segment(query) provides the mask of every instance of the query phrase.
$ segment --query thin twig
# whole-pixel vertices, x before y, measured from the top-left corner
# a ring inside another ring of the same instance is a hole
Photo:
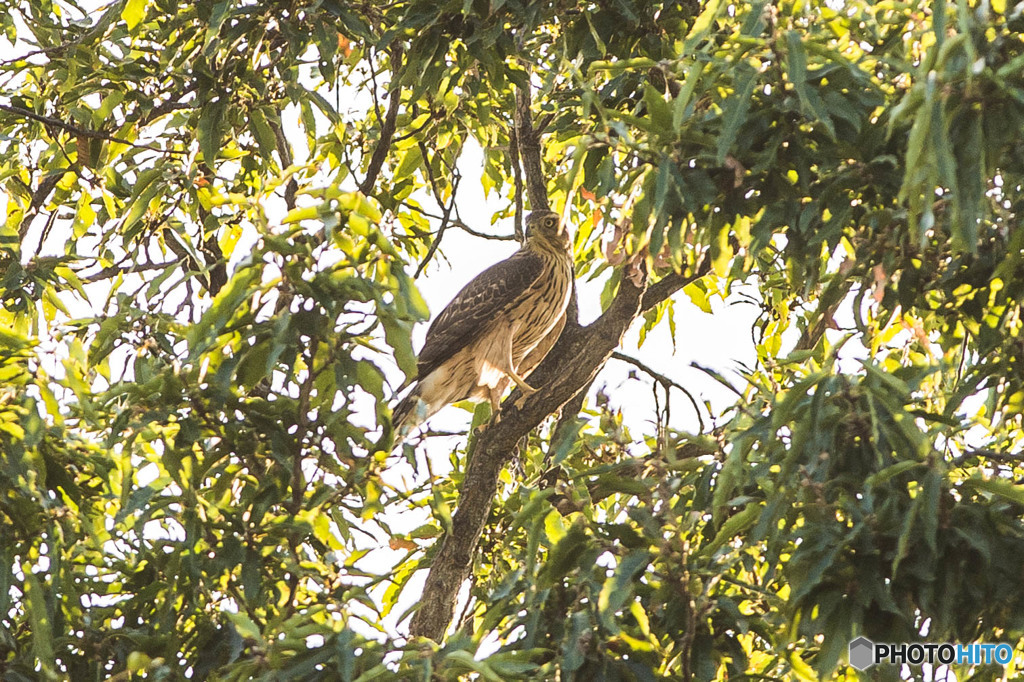
[[[450,201],[446,204],[443,200],[437,180],[433,172],[427,148],[424,142],[420,141],[418,145],[425,164],[426,171],[432,191],[439,206],[442,210],[441,223],[433,240],[426,254],[414,274],[414,279],[419,277],[439,247],[444,234],[450,223],[451,212],[455,204],[457,188],[459,181],[459,174],[455,175],[452,184],[452,191]]]
[[[121,267],[116,265],[107,267],[83,279],[84,284],[94,283],[115,277],[119,275],[136,274],[148,271],[165,269],[169,267],[175,266],[181,261],[177,260],[173,260],[168,262],[162,263],[133,264],[129,266]]]
[[[511,235],[489,234],[481,232],[473,228],[463,221],[456,217],[452,217],[449,221],[451,226],[462,230],[473,236],[484,239],[500,241],[514,241],[518,239],[515,235]],[[439,214],[432,213],[416,205],[410,203],[406,201],[401,201],[402,205],[428,218],[440,220],[444,217]],[[427,232],[419,231],[416,233],[421,236],[428,234]],[[458,207],[456,207],[454,212],[458,213]]]
[[[696,413],[699,423],[700,429],[700,433],[704,433],[705,428],[697,402],[689,391],[683,386],[677,382],[653,369],[639,360],[623,353],[619,351],[613,351],[611,357],[620,361],[630,364],[643,372],[659,383],[666,389],[666,393],[671,388],[675,388],[685,394],[691,403]]]
[[[959,456],[953,459],[951,463],[955,466],[961,466],[967,461],[974,458],[981,458],[1003,463],[1019,463],[1024,462],[1024,452],[1001,452],[985,449],[978,449],[964,452]]]
[[[961,356],[956,375],[955,388],[959,389],[965,367],[968,347],[968,343],[970,338],[970,332],[966,332],[962,343]],[[948,437],[945,442],[943,457],[949,457],[951,443]]]
[[[110,21],[100,21],[92,26],[86,31],[77,37],[61,44],[32,50],[16,57],[0,61],[0,67],[8,66],[35,56],[41,55],[45,55],[49,58],[50,54],[60,54],[88,40],[92,40],[101,36],[110,26]]]
[[[396,143],[415,136],[425,130],[434,121],[434,117],[432,111],[429,117],[419,126],[402,135],[395,137],[393,141]],[[415,117],[415,109],[413,113]]]
[[[18,234],[19,240],[24,239],[30,227],[31,223],[37,215],[40,208],[45,204],[51,193],[61,178],[63,174],[56,173],[41,180],[37,188],[32,194],[29,206],[19,226]],[[15,176],[14,180],[27,189],[30,188]]]
[[[378,86],[376,77],[377,75],[376,70],[372,68],[372,61],[376,53],[376,50],[371,50],[370,85],[371,95],[373,102],[373,108],[378,124],[383,125],[384,121],[381,107],[380,106],[380,99],[378,95]],[[338,92],[340,95],[340,90]]]
[[[48,217],[45,226],[41,229],[37,245],[33,254],[38,255],[40,254],[43,246],[52,229],[57,217],[57,211],[52,211]]]
[[[462,221],[453,219],[451,222],[452,226],[459,228],[471,235],[476,237],[490,240],[505,241],[514,241],[520,239],[515,235],[497,235],[482,233],[472,228]]]
[[[87,129],[71,124],[56,118],[40,115],[26,109],[12,105],[0,104],[0,109],[51,126],[56,127],[78,136],[94,139],[100,139],[130,146],[135,148],[148,150],[166,154],[186,154],[180,150],[163,149],[151,145],[141,144],[117,137],[105,132]]]

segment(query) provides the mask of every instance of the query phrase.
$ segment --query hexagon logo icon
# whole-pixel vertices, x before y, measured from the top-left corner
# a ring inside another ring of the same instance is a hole
[[[866,670],[874,664],[874,645],[872,641],[862,636],[852,640],[849,644],[849,662],[851,666],[860,671]]]

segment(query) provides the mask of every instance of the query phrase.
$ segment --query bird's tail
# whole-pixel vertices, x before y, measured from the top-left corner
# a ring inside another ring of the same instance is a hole
[[[398,433],[404,429],[407,430],[412,427],[407,425],[412,415],[414,405],[417,399],[415,388],[411,393],[398,402],[392,412],[392,425],[395,432]]]
[[[395,446],[399,445],[409,433],[428,417],[426,405],[421,396],[420,384],[417,383],[409,394],[399,401],[392,412],[392,426],[395,437]]]

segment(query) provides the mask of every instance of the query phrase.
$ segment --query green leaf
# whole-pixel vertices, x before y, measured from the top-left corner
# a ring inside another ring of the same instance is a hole
[[[745,531],[755,524],[760,517],[764,506],[757,502],[748,502],[742,510],[729,517],[723,524],[712,540],[700,548],[698,556],[709,558],[735,536]]]
[[[204,161],[212,168],[219,153],[222,133],[224,105],[220,100],[208,103],[202,108],[197,128],[197,133],[200,150]]]
[[[865,485],[871,487],[878,486],[911,469],[925,465],[923,461],[905,460],[889,466],[879,471],[865,479]]]
[[[603,58],[607,52],[607,48],[604,41],[601,38],[592,21],[591,12],[585,10],[583,13],[589,28],[590,34],[594,41],[599,55]]]
[[[964,485],[999,497],[1018,505],[1024,506],[1024,485],[1019,485],[1002,478],[990,478],[986,479],[978,477],[971,478],[964,482]]]
[[[224,23],[230,13],[233,4],[227,0],[222,0],[213,4],[208,25],[207,27],[204,45],[204,52],[210,54],[215,41],[216,41]]]
[[[505,680],[517,678],[528,677],[530,673],[538,669],[539,665],[530,659],[549,659],[552,653],[550,649],[534,648],[525,650],[504,652],[490,655],[485,659],[491,669]]]
[[[612,576],[605,581],[598,599],[598,610],[603,624],[611,633],[618,633],[620,629],[616,622],[615,615],[633,595],[633,590],[628,587],[636,574],[644,569],[651,562],[651,554],[645,550],[634,550],[621,559],[615,569]]]
[[[357,363],[356,374],[357,381],[362,388],[382,402],[384,398],[383,384],[384,386],[384,376],[380,369],[372,362],[363,360]]]
[[[554,487],[532,492],[528,501],[517,513],[514,518],[511,525],[510,531],[526,525],[541,511],[546,508],[545,502],[555,491]]]
[[[277,146],[277,140],[272,128],[262,108],[256,107],[250,113],[250,120],[252,133],[257,142],[262,157],[266,160],[270,161]]]
[[[537,582],[540,587],[545,588],[552,586],[563,578],[576,566],[581,557],[582,551],[588,541],[588,535],[581,525],[574,523],[563,537],[553,549],[537,576]]]
[[[381,311],[380,319],[385,331],[385,340],[394,351],[394,357],[400,368],[407,378],[411,380],[417,376],[417,362],[411,340],[411,323],[396,318],[387,311]]]
[[[662,93],[655,87],[648,85],[644,90],[643,97],[647,110],[648,115],[651,120],[655,131],[659,131],[666,134],[672,130],[672,109]]]
[[[252,294],[260,276],[260,269],[255,267],[242,267],[229,281],[216,296],[210,308],[194,326],[190,328],[187,335],[190,354],[189,358],[193,361],[209,349],[211,343],[222,331],[227,323],[239,309],[243,301],[247,300]]]
[[[727,102],[722,121],[722,129],[718,137],[716,162],[723,165],[728,154],[731,150],[741,128],[745,122],[751,103],[751,97],[758,80],[758,72],[745,62],[737,66],[736,84],[733,92]]]
[[[150,168],[139,173],[133,188],[131,197],[127,203],[129,209],[122,223],[122,229],[126,232],[148,211],[149,205],[161,188],[156,182],[163,174],[164,168]]]
[[[695,45],[708,33],[722,6],[722,0],[710,0],[704,4],[704,8],[693,24],[685,39],[683,50],[684,55],[691,53]]]
[[[569,625],[569,633],[563,650],[562,669],[570,673],[580,669],[586,660],[589,647],[589,643],[592,638],[593,624],[589,611],[585,610],[571,614]]]
[[[397,181],[411,177],[415,171],[423,165],[423,156],[419,148],[414,146],[401,153],[399,163],[394,172],[394,178]]]
[[[688,70],[679,94],[674,100],[672,106],[672,129],[677,130],[682,126],[685,119],[692,114],[693,108],[691,104],[696,87],[709,63],[703,61],[696,61]]]
[[[683,291],[694,305],[707,314],[711,314],[712,310],[706,284],[701,280],[696,280],[684,286]]]
[[[127,0],[120,14],[122,21],[123,19],[131,32],[145,16],[149,0]]]
[[[234,626],[239,635],[243,638],[251,640],[257,643],[262,643],[263,639],[262,634],[259,628],[252,620],[249,616],[241,612],[232,612],[228,611],[224,613],[228,619]]]
[[[825,127],[830,137],[835,138],[836,134],[835,127],[827,107],[818,92],[808,83],[807,78],[806,54],[804,49],[803,38],[800,32],[791,29],[786,35],[788,51],[788,75],[800,100],[803,109],[822,123]]]
[[[469,652],[462,650],[456,650],[449,653],[445,656],[446,663],[455,663],[457,666],[476,673],[483,679],[493,682],[505,682],[505,679],[491,668],[486,661],[477,661]]]
[[[54,637],[52,622],[42,584],[36,574],[25,569],[24,588],[25,592],[24,597],[32,630],[31,638],[33,653],[47,676],[54,676],[53,664],[55,651],[53,647]]]

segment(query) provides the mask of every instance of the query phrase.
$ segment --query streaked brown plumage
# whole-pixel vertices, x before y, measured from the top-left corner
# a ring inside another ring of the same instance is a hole
[[[526,218],[526,242],[515,254],[485,270],[465,286],[431,324],[418,359],[418,376],[412,390],[394,409],[392,422],[399,439],[447,404],[470,398],[489,400],[496,415],[503,394],[513,381],[527,394],[536,390],[524,381],[549,352],[562,330],[573,281],[571,246],[568,233],[561,227],[558,215],[548,211],[536,211]]]

